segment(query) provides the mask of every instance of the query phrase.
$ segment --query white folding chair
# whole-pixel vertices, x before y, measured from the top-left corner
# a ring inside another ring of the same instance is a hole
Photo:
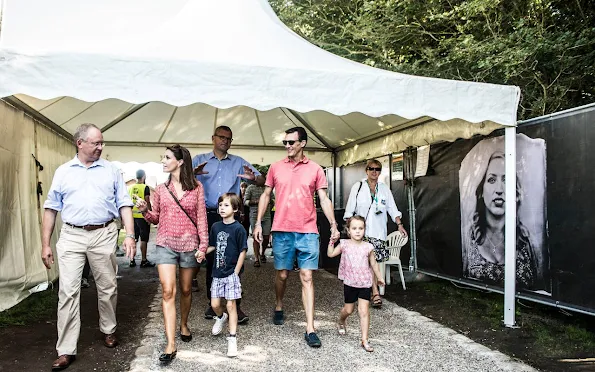
[[[385,279],[386,286],[391,284],[390,265],[397,265],[398,267],[403,289],[406,290],[406,287],[400,257],[401,248],[407,243],[408,237],[399,231],[396,231],[388,235],[387,240],[387,248],[389,255],[389,260],[384,262],[380,263],[380,268],[381,274]],[[380,287],[380,294],[384,296],[384,288]]]

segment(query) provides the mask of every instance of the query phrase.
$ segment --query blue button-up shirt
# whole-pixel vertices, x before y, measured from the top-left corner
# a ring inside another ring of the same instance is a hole
[[[119,208],[124,207],[132,207],[133,205],[120,171],[115,165],[103,159],[97,160],[88,168],[81,163],[76,155],[72,160],[60,166],[56,171],[43,208],[55,210],[61,213],[62,221],[70,224],[79,226],[103,224],[119,216]]]
[[[245,165],[249,166],[257,177],[261,175],[252,165],[239,156],[228,154],[221,161],[216,157],[213,152],[196,155],[193,159],[193,168],[202,163],[207,162],[203,170],[209,174],[197,175],[196,179],[201,182],[204,188],[206,205],[207,209],[214,209],[218,207],[218,199],[222,194],[230,192],[235,193],[240,197],[240,184],[242,179],[237,176],[245,173],[243,167]]]

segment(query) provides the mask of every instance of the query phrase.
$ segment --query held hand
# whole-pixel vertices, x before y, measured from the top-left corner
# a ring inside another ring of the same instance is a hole
[[[332,227],[331,230],[331,240],[336,241],[340,238],[340,233],[336,227]]]
[[[128,237],[124,240],[123,244],[125,249],[126,255],[131,261],[133,260],[136,254],[136,243],[134,239],[132,238]]]
[[[398,225],[398,231],[400,231],[405,237],[408,236],[407,232],[403,226],[404,225]]]
[[[50,269],[52,264],[54,264],[53,252],[52,251],[50,246],[44,246],[42,249],[42,255],[41,253],[42,260],[44,264],[47,269]]]
[[[193,169],[194,175],[198,175],[207,174],[210,172],[204,171],[204,168],[207,163],[208,162],[203,162]]]
[[[385,281],[382,279],[378,279],[377,283],[379,284],[377,285],[384,287],[385,285]]]
[[[195,253],[195,257],[198,263],[200,263],[204,260],[206,256],[204,252],[200,251],[198,251]]]
[[[254,229],[253,234],[254,239],[260,244],[263,241],[262,228],[260,225],[256,225]]]
[[[141,212],[145,212],[148,210],[148,206],[145,200],[138,198],[137,198],[136,202],[136,206],[139,211]]]
[[[247,165],[243,165],[244,174],[239,174],[238,177],[248,180],[255,180],[256,177],[254,173],[251,168]]]

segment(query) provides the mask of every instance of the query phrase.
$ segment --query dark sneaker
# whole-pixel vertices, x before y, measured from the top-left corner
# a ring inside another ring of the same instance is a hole
[[[213,309],[209,306],[205,312],[204,317],[206,319],[213,319],[217,316]]]
[[[305,333],[305,339],[308,345],[309,346],[315,348],[321,347],[321,342],[315,332],[310,332],[312,333]]]
[[[151,262],[148,260],[143,260],[145,261],[141,261],[140,266],[142,268],[151,267],[155,267],[155,263]]]
[[[118,246],[116,249],[116,257],[121,257],[125,256],[125,252],[121,249]]]
[[[136,263],[135,260],[131,260],[133,261],[130,261],[129,267],[136,267]]]
[[[249,317],[240,309],[238,309],[238,324],[242,324],[249,321]]]
[[[267,261],[267,259],[265,255],[262,255],[260,260],[262,263],[266,263]]]
[[[192,282],[192,290],[193,292],[197,292],[199,291],[199,287],[197,279],[193,279]]]
[[[276,325],[283,325],[284,323],[284,314],[283,310],[275,310],[274,313],[273,319],[273,323]]]

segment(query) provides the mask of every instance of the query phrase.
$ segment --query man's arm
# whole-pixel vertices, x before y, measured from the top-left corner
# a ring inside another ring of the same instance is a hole
[[[262,232],[261,221],[265,213],[267,208],[270,201],[270,196],[273,189],[269,186],[265,186],[265,189],[259,200],[258,211],[253,234],[254,238],[258,243],[262,243]]]
[[[44,212],[42,224],[42,260],[47,269],[50,269],[52,264],[54,263],[53,253],[50,244],[51,238],[55,224],[56,217],[57,211],[50,209],[45,209]]]
[[[335,219],[333,206],[331,201],[327,194],[326,189],[324,188],[317,191],[319,198],[321,207],[331,226],[331,239],[335,240],[339,239],[340,236]]]

